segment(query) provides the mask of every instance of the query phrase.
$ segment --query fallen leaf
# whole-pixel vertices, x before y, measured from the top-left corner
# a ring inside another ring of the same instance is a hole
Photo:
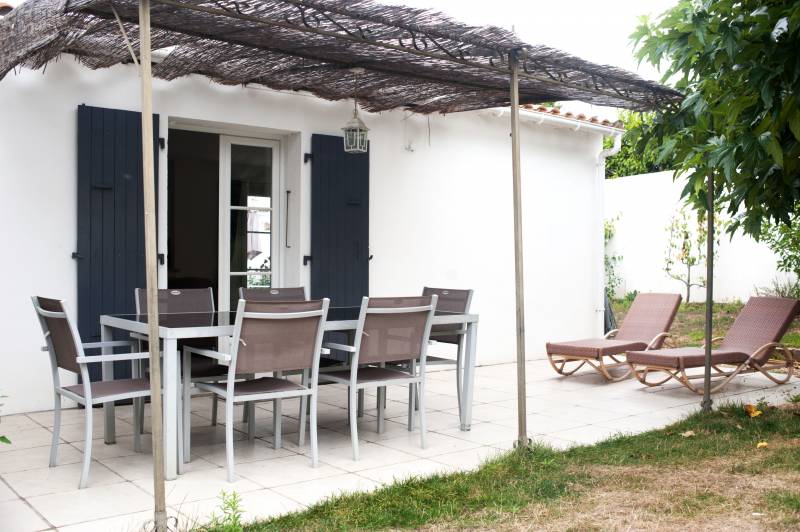
[[[690,430],[682,433],[681,432],[681,436],[685,438],[693,437],[696,435],[694,431]]]
[[[759,416],[763,413],[763,412],[758,409],[755,405],[750,404],[746,404],[745,406],[744,404],[744,410],[747,415],[752,418]]]
[[[743,430],[743,427],[739,424],[737,424],[735,425],[737,429],[742,430]]]
[[[760,441],[757,445],[757,449],[761,449],[769,447],[768,446],[768,442],[764,441]]]

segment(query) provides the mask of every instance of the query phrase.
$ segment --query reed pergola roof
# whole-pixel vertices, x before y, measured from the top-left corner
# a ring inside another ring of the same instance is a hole
[[[366,72],[358,80],[358,96],[364,107],[374,112],[402,107],[420,113],[461,111],[509,105],[509,54],[517,54],[520,62],[520,104],[570,100],[641,110],[652,109],[680,100],[681,94],[618,68],[594,64],[552,48],[527,44],[508,31],[494,26],[476,27],[465,25],[435,11],[385,5],[369,0],[152,0],[152,48],[165,57],[152,68],[155,76],[167,80],[198,73],[225,85],[260,84],[274,89],[307,91],[328,100],[352,98],[356,85],[350,68],[363,67]],[[118,23],[125,25],[133,50],[138,50],[138,0],[28,0],[0,21],[0,79],[17,66],[40,68],[63,53],[71,54],[90,68],[103,68],[132,60]]]

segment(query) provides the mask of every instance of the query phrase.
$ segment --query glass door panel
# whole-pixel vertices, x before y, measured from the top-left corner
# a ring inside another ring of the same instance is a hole
[[[223,137],[223,167],[224,184],[230,189],[220,196],[228,200],[224,217],[227,227],[221,228],[221,253],[226,259],[221,271],[221,275],[220,306],[221,310],[235,309],[241,287],[272,287],[274,249],[272,237],[274,213],[273,197],[277,180],[278,142]]]

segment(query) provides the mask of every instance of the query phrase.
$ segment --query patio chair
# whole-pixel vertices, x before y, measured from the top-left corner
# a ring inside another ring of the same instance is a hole
[[[431,323],[437,304],[437,294],[432,296],[363,298],[353,345],[326,343],[325,348],[350,353],[350,369],[320,373],[320,380],[347,385],[351,439],[354,461],[359,457],[357,426],[358,413],[357,402],[357,391],[368,387],[378,388],[378,433],[382,432],[384,424],[384,397],[387,385],[406,385],[418,387],[419,393],[415,394],[412,387],[409,396],[409,430],[413,430],[413,416],[416,409],[414,403],[418,394],[419,407],[418,411],[422,446],[426,446],[425,398],[425,377],[427,349],[431,330]],[[386,367],[386,363],[408,361],[407,369]]]
[[[800,310],[800,301],[788,298],[764,297],[752,297],[748,301],[724,337],[712,339],[712,343],[722,340],[719,346],[711,351],[713,378],[722,378],[721,382],[710,389],[711,393],[722,390],[736,375],[759,372],[776,384],[784,384],[790,380],[793,370],[793,355],[791,350],[779,342]],[[697,347],[628,352],[627,360],[635,377],[646,386],[658,386],[673,378],[697,394],[703,394],[703,386],[693,386],[691,380],[703,378],[704,372],[689,374],[687,370],[705,367],[705,347]],[[770,362],[776,351],[783,355],[784,363]],[[653,373],[667,375],[656,382],[647,379]],[[769,372],[774,369],[782,369],[786,372],[781,378]],[[722,366],[733,368],[726,371]]]
[[[133,372],[137,376],[136,362],[148,358],[150,353],[133,352],[135,342],[131,340],[82,343],[77,329],[64,308],[63,301],[35,296],[32,300],[47,344],[44,348],[50,355],[54,392],[54,421],[49,466],[56,467],[61,423],[61,399],[64,397],[84,406],[85,430],[83,462],[79,488],[85,488],[88,484],[93,438],[93,405],[121,400],[142,398],[150,395],[150,384],[147,378],[134,378],[109,381],[91,382],[88,369],[88,364],[131,360]],[[127,347],[131,349],[131,353],[106,355],[86,356],[85,350],[117,347]],[[81,378],[82,384],[62,386],[59,369],[76,374]],[[134,448],[138,453],[141,449],[140,442],[139,417],[134,411]],[[134,402],[134,409],[141,408],[141,403]]]
[[[240,298],[249,301],[307,301],[305,287],[297,287],[277,288],[273,287],[251,288],[240,287],[239,292]]]
[[[431,329],[430,338],[433,342],[457,345],[457,353],[455,359],[433,356],[427,356],[427,365],[456,364],[456,377],[457,397],[460,405],[461,398],[464,348],[466,328],[462,323],[452,325],[433,325]],[[468,313],[471,305],[473,290],[469,289],[451,289],[423,287],[423,296],[438,295],[437,310],[456,313]]]
[[[212,287],[201,289],[158,289],[158,305],[159,313],[180,313],[203,312],[212,313],[216,311]],[[204,382],[217,378],[223,382],[227,376],[227,368],[206,357],[197,356],[192,359],[189,383]],[[203,348],[216,348],[216,338],[201,339],[181,340],[178,346],[179,351],[188,345]],[[145,314],[147,310],[147,304],[146,289],[136,287],[134,296],[137,314]],[[211,422],[212,426],[217,425],[218,401],[216,395],[212,398]],[[148,340],[145,336],[132,333],[132,337],[142,342]],[[143,427],[144,407],[138,409],[142,418],[140,426]],[[191,409],[188,401],[189,397],[184,392],[184,398],[187,402],[187,409]],[[144,350],[144,344],[140,343],[140,350]],[[139,400],[143,405],[144,399]]]
[[[646,293],[637,295],[619,329],[610,331],[603,338],[579,340],[559,343],[546,343],[546,349],[550,365],[561,375],[568,376],[574,374],[586,363],[598,372],[608,381],[614,382],[624,380],[630,376],[631,370],[623,358],[627,351],[659,349],[669,336],[669,331],[681,301],[681,296],[677,294]],[[615,376],[609,371],[622,367],[628,368],[624,374]],[[567,368],[569,363],[575,363],[575,367]],[[612,361],[607,364],[606,359]]]
[[[228,480],[234,482],[233,427],[233,409],[235,403],[249,403],[277,399],[310,397],[310,432],[312,465],[317,466],[317,395],[322,338],[329,305],[328,299],[314,301],[294,302],[258,302],[239,300],[230,355],[212,350],[186,347],[184,351],[184,364],[189,364],[192,356],[201,355],[228,365],[228,377],[226,383],[197,383],[200,389],[211,392],[226,402],[226,449]],[[302,370],[302,379],[299,385],[284,377],[282,372]],[[238,374],[255,374],[273,372],[273,377],[263,377],[236,381]],[[248,436],[252,441],[255,431],[255,415],[248,418]],[[184,433],[190,429],[190,413],[183,411]],[[301,421],[299,429],[302,439],[305,429],[305,420]],[[184,448],[184,456],[190,455],[190,448]]]

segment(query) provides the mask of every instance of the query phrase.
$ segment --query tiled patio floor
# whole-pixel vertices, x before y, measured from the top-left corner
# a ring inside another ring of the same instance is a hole
[[[320,465],[312,469],[306,448],[296,447],[297,402],[284,401],[284,449],[272,450],[271,404],[258,405],[256,441],[248,442],[237,410],[236,483],[226,482],[224,444],[224,410],[220,407],[220,426],[210,426],[210,398],[200,397],[193,399],[192,462],[180,479],[167,483],[167,504],[183,527],[194,521],[204,522],[217,507],[220,490],[239,492],[247,521],[301,509],[335,493],[366,490],[410,476],[475,468],[485,459],[510,448],[516,435],[516,412],[514,366],[509,364],[477,368],[472,431],[459,432],[453,371],[443,370],[429,373],[428,397],[428,448],[420,449],[418,432],[409,433],[405,426],[407,390],[396,386],[388,391],[387,424],[384,434],[376,434],[374,395],[366,397],[366,413],[359,428],[361,459],[352,461],[344,389],[326,385],[320,392],[319,428]],[[138,530],[151,517],[152,465],[149,451],[138,455],[133,450],[130,406],[117,408],[117,445],[104,445],[102,438],[102,416],[95,416],[92,471],[89,488],[78,490],[82,444],[82,410],[64,412],[58,468],[47,468],[52,421],[51,411],[2,417],[1,432],[13,438],[13,445],[0,447],[0,529],[12,531],[44,530],[119,531]],[[607,384],[588,371],[569,378],[558,377],[542,359],[528,362],[528,430],[533,438],[558,447],[595,442],[619,432],[638,432],[663,426],[696,410],[700,399],[678,385],[646,390],[635,381]],[[781,402],[790,394],[800,393],[800,381],[781,387],[770,386],[765,377],[750,375],[738,379],[724,394],[715,396],[716,401]]]

